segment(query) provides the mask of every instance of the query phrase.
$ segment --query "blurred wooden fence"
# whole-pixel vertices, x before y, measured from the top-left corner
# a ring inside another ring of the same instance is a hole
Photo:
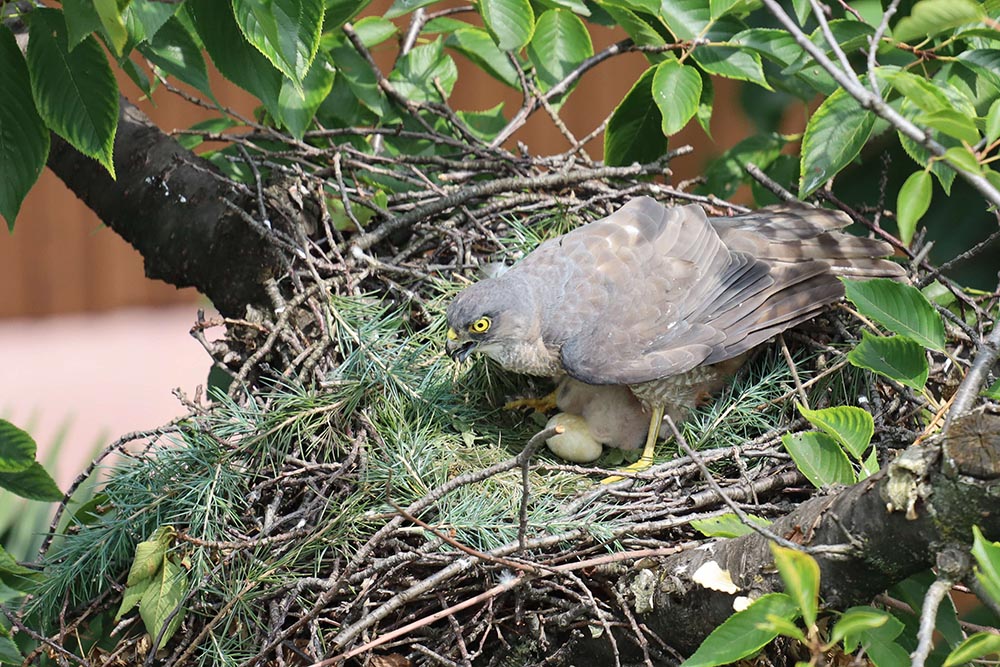
[[[193,302],[199,297],[192,289],[182,290],[144,277],[140,255],[104,225],[47,169],[25,202],[12,235],[0,230],[0,317],[36,316],[60,313],[105,310],[118,307]],[[624,95],[648,64],[642,54],[629,54],[607,61],[585,76],[561,113],[568,128],[579,138],[590,132]],[[744,137],[748,129],[739,113],[716,115],[713,144],[694,123],[671,141],[674,146],[691,143],[697,148],[694,154],[677,161],[675,175],[678,181],[695,176],[708,156]],[[487,109],[504,100],[508,118],[520,105],[520,94],[503,88],[458,55],[459,81],[451,101],[457,109]],[[187,127],[207,117],[209,113],[160,88],[153,94],[155,106],[144,100],[137,103],[164,130]],[[539,112],[515,138],[536,153],[564,151],[569,145],[544,112]],[[253,99],[212,72],[219,102],[248,115],[254,104]],[[716,109],[736,109],[737,86],[725,81],[716,83]],[[621,32],[596,28],[593,35],[595,51],[623,37]],[[140,99],[140,92],[129,80],[118,77],[123,93],[134,102]],[[394,46],[388,44],[376,55],[385,71],[390,67]],[[590,154],[599,158],[602,149],[601,136],[588,145]],[[374,3],[367,13],[383,12],[382,3]]]

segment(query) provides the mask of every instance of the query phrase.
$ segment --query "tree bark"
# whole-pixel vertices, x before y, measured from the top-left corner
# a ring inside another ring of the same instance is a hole
[[[114,144],[115,180],[93,159],[81,154],[55,133],[51,133],[51,146],[47,166],[107,225],[132,245],[143,256],[146,276],[181,287],[194,287],[208,297],[224,316],[242,317],[248,304],[266,304],[263,282],[280,274],[286,262],[262,226],[258,231],[239,212],[254,210],[254,199],[236,190],[212,164],[179,145],[125,98],[120,96],[118,127]],[[12,30],[23,53],[28,47],[27,25],[18,17],[31,11],[31,3],[21,2],[5,7],[3,22]],[[227,208],[226,200],[235,205]]]
[[[241,210],[252,210],[252,201],[229,185],[213,165],[190,152],[157,128],[141,111],[122,98],[114,151],[116,181],[100,166],[53,133],[48,166],[101,220],[138,250],[144,259],[146,276],[181,287],[193,286],[209,298],[223,314],[242,318],[247,304],[264,303],[263,281],[279,274],[283,259],[272,243],[222,202],[227,199]]]
[[[934,565],[936,554],[949,547],[968,548],[972,542],[971,526],[978,525],[989,539],[1000,538],[1000,417],[979,410],[956,422],[947,435],[908,449],[879,473],[837,494],[815,497],[773,524],[770,531],[808,547],[854,545],[846,555],[816,555],[821,571],[820,601],[832,608],[843,609],[856,604],[867,604],[877,594],[912,575]],[[755,597],[784,589],[775,570],[767,538],[753,532],[743,537],[723,540],[666,559],[652,568],[627,571],[614,582],[638,620],[679,652],[690,654],[710,632],[734,613],[733,604],[739,596]],[[615,664],[612,649],[608,639],[580,632],[561,639],[572,643],[565,664]],[[733,594],[707,589],[691,579],[700,566],[713,560],[728,573],[740,591]],[[623,660],[638,661],[642,655],[630,632],[623,631],[615,636]],[[619,619],[626,629],[627,619]]]

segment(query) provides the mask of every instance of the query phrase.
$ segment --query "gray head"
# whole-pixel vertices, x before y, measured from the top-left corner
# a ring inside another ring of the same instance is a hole
[[[485,354],[507,367],[512,354],[527,343],[537,344],[540,334],[540,318],[537,312],[533,296],[521,280],[512,279],[511,274],[497,278],[486,279],[470,286],[458,294],[447,310],[448,336],[446,351],[454,358],[464,362],[473,352]]]

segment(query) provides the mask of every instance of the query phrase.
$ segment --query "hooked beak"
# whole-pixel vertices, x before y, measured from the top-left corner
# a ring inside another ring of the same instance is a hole
[[[471,354],[476,346],[476,341],[471,340],[459,343],[457,334],[454,329],[449,328],[447,335],[448,340],[446,341],[445,348],[448,355],[459,362],[464,362]]]

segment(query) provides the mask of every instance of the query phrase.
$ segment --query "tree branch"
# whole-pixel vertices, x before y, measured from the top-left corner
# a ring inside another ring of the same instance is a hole
[[[980,411],[956,422],[949,434],[910,448],[876,475],[834,495],[816,496],[770,526],[771,531],[809,547],[850,543],[850,552],[816,557],[821,567],[821,599],[832,608],[843,609],[851,605],[867,603],[887,587],[935,564],[935,554],[953,545],[971,545],[971,525],[977,525],[994,540],[1000,533],[1000,513],[996,512],[995,487],[1000,474],[1000,416]],[[684,652],[690,652],[731,614],[739,596],[757,597],[783,588],[774,569],[768,539],[755,532],[738,538],[719,540],[705,547],[677,554],[648,569],[633,569],[609,584],[625,594],[639,620],[666,643]],[[575,640],[566,664],[607,664],[611,664],[609,640],[587,634],[553,640]],[[693,580],[692,574],[711,560],[728,572],[739,591],[733,594],[708,589]],[[615,637],[625,659],[641,660],[641,650],[625,631]]]
[[[54,134],[47,166],[106,224],[138,250],[144,259],[146,276],[181,287],[193,286],[208,297],[225,316],[243,316],[246,304],[266,302],[262,285],[266,279],[277,275],[284,262],[272,243],[250,228],[242,218],[225,208],[224,200],[233,200],[240,209],[252,209],[252,201],[229,185],[211,164],[197,157],[155,127],[145,114],[122,98],[114,151],[117,180]]]

